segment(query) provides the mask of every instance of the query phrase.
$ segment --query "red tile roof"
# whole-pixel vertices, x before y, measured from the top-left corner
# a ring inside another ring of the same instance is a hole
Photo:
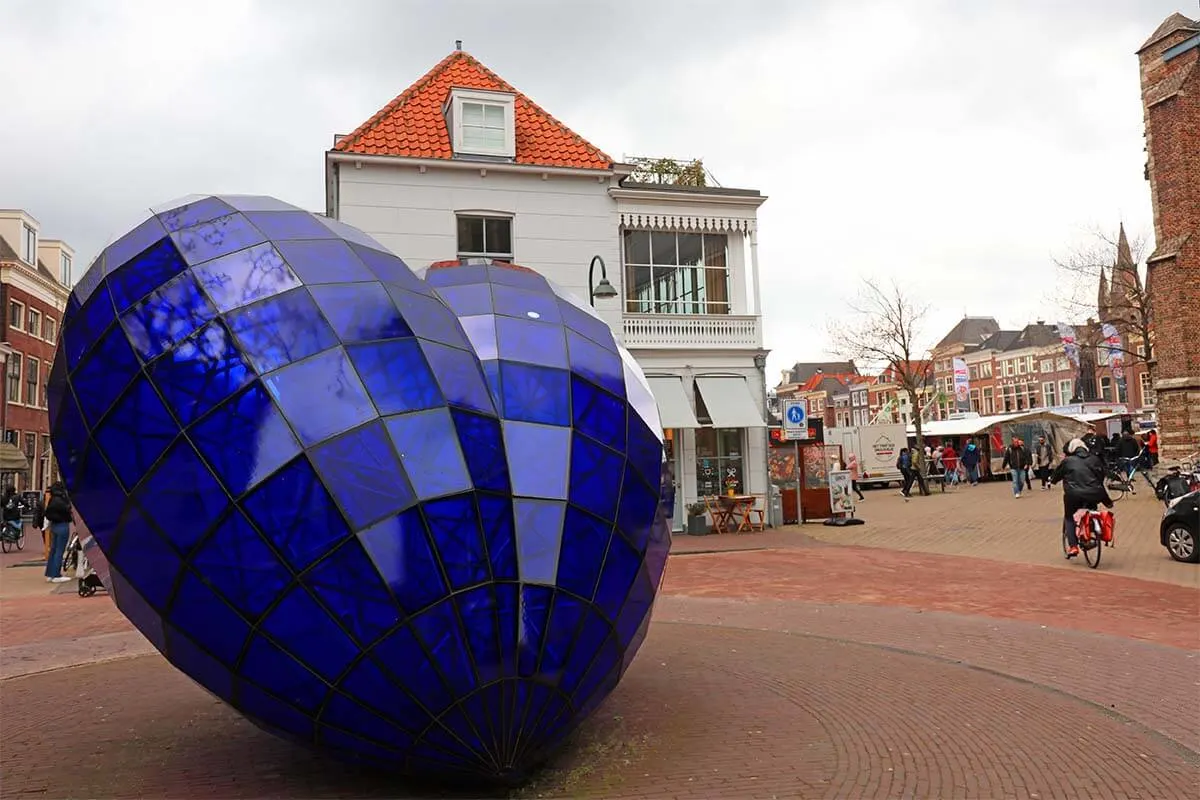
[[[610,169],[613,163],[610,157],[575,133],[466,52],[456,50],[354,131],[340,140],[333,149],[340,152],[418,158],[453,159],[452,143],[443,112],[444,104],[452,88],[476,89],[512,93],[515,97],[515,126],[516,164],[593,169]]]

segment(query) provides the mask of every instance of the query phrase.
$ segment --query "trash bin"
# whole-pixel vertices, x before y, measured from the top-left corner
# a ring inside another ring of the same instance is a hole
[[[774,528],[783,526],[783,519],[782,496],[779,487],[772,485],[769,488],[769,499],[768,524]]]

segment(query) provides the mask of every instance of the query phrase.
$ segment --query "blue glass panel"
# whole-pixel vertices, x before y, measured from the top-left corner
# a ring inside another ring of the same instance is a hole
[[[362,262],[346,242],[339,240],[299,241],[281,242],[276,245],[287,262],[306,285],[376,281],[376,277]],[[318,227],[325,227],[313,220]]]
[[[145,220],[135,228],[110,244],[102,254],[104,260],[100,273],[105,275],[113,272],[123,266],[130,260],[167,236],[168,232],[158,218],[152,216]]]
[[[568,658],[559,686],[564,692],[572,693],[584,676],[601,650],[606,640],[613,636],[613,628],[611,623],[602,617],[592,605],[585,605],[584,610],[584,617],[576,637],[575,645]]]
[[[328,693],[329,687],[308,667],[259,633],[253,637],[240,666],[241,676],[258,686],[267,687],[280,698],[311,714],[319,707]]]
[[[163,620],[161,612],[151,607],[120,573],[114,565],[110,564],[108,588],[118,609],[130,620],[155,648],[162,652],[166,651],[166,641]]]
[[[373,740],[401,749],[409,747],[412,742],[412,736],[383,718],[338,692],[333,692],[324,707],[321,717],[322,722],[348,730],[358,731]],[[397,758],[399,753],[394,750],[390,752],[393,759]],[[361,750],[359,744],[355,741],[354,750]],[[327,729],[322,730],[322,738],[326,737]]]
[[[565,426],[570,424],[570,401],[568,372],[560,369],[503,361],[500,365],[504,417],[514,420]]]
[[[488,413],[494,413],[491,397],[487,389],[479,362],[471,352],[422,340],[421,345],[431,370],[436,377],[447,402],[472,410]]]
[[[502,671],[504,677],[516,677],[520,636],[519,601],[519,583],[493,583],[493,590],[497,599],[497,630],[499,634]]]
[[[233,686],[233,675],[229,669],[199,647],[189,638],[173,628],[168,628],[166,632],[168,659],[177,667],[207,690],[226,702],[232,702]]]
[[[265,236],[247,220],[243,214],[235,213],[193,226],[175,231],[170,235],[183,258],[192,266],[265,242]]]
[[[362,235],[372,243],[364,247],[361,243],[352,244],[351,248],[354,252],[379,280],[391,284],[425,295],[432,295],[432,291],[424,284],[400,258],[389,252],[376,242]],[[344,237],[351,241],[350,237]]]
[[[194,266],[191,271],[217,308],[224,312],[239,308],[269,297],[275,296],[300,286],[300,280],[270,243],[264,243]]]
[[[107,285],[117,312],[123,312],[150,292],[181,273],[187,266],[170,239],[164,238],[110,274]]]
[[[437,298],[419,294],[389,282],[387,289],[408,326],[417,336],[427,340],[464,348],[468,348],[466,338],[453,312]]]
[[[250,633],[250,626],[190,570],[185,570],[178,590],[172,602],[168,617],[170,624],[191,638],[227,666],[235,666]]]
[[[567,506],[563,531],[563,540],[557,572],[557,581],[559,586],[584,598],[591,599],[594,595],[598,577],[613,534],[613,526],[581,511],[573,506]]]
[[[557,684],[561,679],[570,651],[573,646],[583,618],[584,602],[562,592],[555,592],[553,603],[539,665],[539,675]]]
[[[614,634],[606,641],[589,670],[577,688],[573,697],[573,702],[580,718],[588,716],[615,686],[620,676],[621,654]]]
[[[249,517],[296,569],[304,568],[350,534],[340,513],[306,459],[301,457],[267,479],[241,503]]]
[[[549,287],[544,277],[532,270],[527,268],[517,268],[507,265],[496,265],[487,267],[487,271],[490,282],[501,285],[539,292],[547,292]]]
[[[381,423],[377,422],[349,432],[320,446],[310,453],[314,463],[324,477],[325,483],[342,508],[353,529],[357,530],[412,505],[415,501],[415,496],[405,477]]]
[[[495,326],[495,316],[490,314],[460,317],[460,322],[477,358],[482,361],[493,360],[499,357]]]
[[[310,740],[314,736],[315,725],[310,716],[274,697],[254,685],[239,679],[235,685],[235,705],[245,714],[253,719],[257,719],[268,731],[279,732],[297,737],[304,742]],[[269,667],[260,666],[259,669],[265,672]]]
[[[134,349],[147,361],[171,348],[214,317],[215,311],[190,274],[185,272],[173,279],[122,315],[121,322]]]
[[[357,374],[351,366],[344,350],[337,348],[285,367],[265,377],[263,382],[305,446],[315,444],[373,418],[376,412]]]
[[[555,585],[559,552],[562,539],[565,505],[562,501],[517,499],[513,501],[516,521],[516,540],[520,579],[523,583]]]
[[[116,404],[96,431],[95,438],[110,460],[115,472],[127,489],[131,489],[147,472],[179,432],[178,423],[172,418],[148,380],[140,375]]]
[[[317,215],[317,220],[330,229],[337,236],[369,250],[379,251],[384,254],[391,255],[390,251],[376,240],[359,229],[329,217]]]
[[[537,665],[540,658],[550,611],[553,592],[550,588],[542,586],[521,585],[520,590],[520,616],[518,664],[518,674],[526,678],[535,674]]]
[[[629,462],[640,476],[657,495],[661,485],[661,466],[663,458],[663,447],[662,443],[636,413],[630,412],[627,416],[627,430],[628,434],[627,457]]]
[[[627,647],[650,612],[653,601],[655,586],[651,583],[646,571],[643,567],[638,573],[616,624],[617,635],[622,648]]]
[[[374,652],[383,668],[397,680],[419,702],[432,714],[440,714],[453,700],[441,676],[415,636],[411,625],[407,625],[386,636],[375,645]]]
[[[368,283],[332,283],[310,287],[310,292],[340,338],[344,343],[406,337],[412,334],[381,283],[373,281]]]
[[[425,270],[423,277],[426,284],[433,287],[439,292],[442,287],[478,284],[483,285],[490,285],[491,281],[487,274],[485,264],[490,262],[480,259],[460,259],[455,266],[440,268],[431,267]],[[478,265],[468,263],[478,261]]]
[[[389,341],[350,345],[346,349],[354,366],[381,415],[387,415],[438,407],[444,404],[442,393],[434,376],[416,339],[401,339]]]
[[[181,554],[186,555],[204,534],[214,527],[229,504],[229,497],[187,441],[180,438],[169,450],[153,472],[146,477],[135,496],[138,501]]]
[[[452,590],[456,590],[483,582],[489,578],[489,562],[473,494],[463,494],[428,502],[422,507],[437,555],[449,580]]]
[[[297,454],[301,449],[283,417],[261,385],[257,381],[221,405],[190,430],[189,434],[201,453],[209,462],[231,495],[239,496],[257,484]]]
[[[339,342],[306,289],[297,289],[236,311],[228,315],[228,323],[250,361],[260,373],[265,373],[332,347]]]
[[[151,380],[184,425],[188,425],[210,410],[218,403],[247,384],[254,376],[228,330],[220,321],[214,320],[165,356],[154,361],[149,368]]]
[[[266,210],[262,211],[247,211],[246,218],[271,241],[280,242],[288,240],[309,240],[332,239],[333,233],[318,221],[309,212],[293,210]]]
[[[611,330],[603,321],[565,300],[559,299],[559,307],[564,323],[571,329],[614,353],[619,352]]]
[[[505,421],[503,426],[509,473],[514,494],[520,496],[565,500],[567,496],[567,465],[571,431],[566,428],[509,421]]]
[[[496,283],[492,288],[496,313],[524,319],[539,320],[546,323],[561,323],[561,316],[555,296],[547,291],[530,291]]]
[[[111,562],[145,601],[159,612],[164,611],[182,565],[180,558],[170,545],[141,515],[132,510],[121,519],[121,532],[113,548],[107,554]]]
[[[445,596],[447,589],[438,564],[431,549],[425,523],[418,509],[413,508],[374,525],[358,534],[358,538],[378,571],[404,610],[414,612]]]
[[[566,698],[558,692],[539,686],[540,691],[535,690],[535,694],[544,694],[545,698],[538,703],[531,702],[530,723],[527,727],[529,741],[537,743],[530,754],[539,753],[538,757],[545,757],[555,746],[556,742],[548,737],[549,732],[558,728],[572,713]],[[536,715],[532,711],[533,707],[540,709]]]
[[[77,463],[72,463],[70,467],[63,467],[65,475],[72,471],[76,477],[69,485],[73,504],[87,522],[90,531],[104,549],[113,546],[124,504],[125,493],[97,446],[92,443],[82,454]]]
[[[303,588],[297,586],[290,590],[273,610],[268,611],[259,626],[275,640],[282,645],[301,663],[318,674],[331,681],[337,678],[357,655],[357,648],[351,638]]]
[[[454,595],[458,611],[471,653],[480,684],[485,684],[500,678],[503,673],[503,668],[497,624],[499,616],[495,595],[490,585],[483,585]]]
[[[571,400],[573,425],[579,431],[616,450],[625,451],[627,426],[626,419],[627,406],[625,401],[607,393],[572,374],[571,379]]]
[[[476,680],[468,658],[467,648],[452,600],[447,599],[415,617],[410,624],[429,652],[432,659],[444,676],[451,690],[460,698],[476,688]]]
[[[485,284],[477,284],[461,286],[448,286],[437,289],[437,295],[460,317],[478,315],[489,315],[493,313],[491,286]]]
[[[50,430],[53,442],[53,453],[65,484],[72,489],[80,485],[76,480],[84,451],[89,442],[88,430],[71,389],[65,383],[61,385],[61,391],[55,391],[56,384],[52,383],[50,392],[51,426]],[[56,365],[61,366],[61,359],[56,359]]]
[[[581,508],[607,521],[615,521],[617,505],[621,490],[621,475],[625,466],[624,459],[615,452],[575,431],[572,440],[570,458],[570,501]]]
[[[511,703],[502,683],[486,684],[481,677],[481,688],[461,700],[457,710],[460,716],[472,721],[479,732],[479,744],[488,754],[486,758],[498,761],[502,760],[504,747],[498,743],[507,738],[510,734],[503,728]],[[477,670],[482,673],[482,668],[477,665]],[[468,626],[468,636],[472,633]],[[472,652],[478,657],[477,651]]]
[[[387,676],[372,659],[364,659],[353,666],[340,683],[340,688],[356,699],[367,704],[386,717],[393,720],[410,729],[420,730],[433,721],[411,695]]]
[[[500,316],[496,318],[497,337],[500,356],[506,359],[566,369],[568,365],[565,334],[561,326],[525,319]]]
[[[327,706],[326,713],[321,715],[321,722],[317,726],[317,740],[321,748],[352,762],[369,765],[385,769],[401,763],[402,756],[395,748],[383,745],[366,736],[355,736],[339,728],[331,727],[335,723],[325,724],[330,716]],[[340,717],[344,721],[351,717]],[[360,720],[356,724],[366,724]]]
[[[615,351],[604,348],[574,331],[568,331],[567,335],[569,359],[572,371],[620,398],[625,398],[624,370],[620,356]]]
[[[217,198],[229,205],[232,209],[243,212],[282,212],[301,213],[307,216],[313,216],[305,212],[301,211],[293,205],[269,196],[255,195],[222,195]],[[252,218],[254,214],[246,215]]]
[[[302,580],[331,612],[343,629],[350,632],[361,645],[369,646],[401,620],[401,610],[359,541],[350,538],[305,574]]]
[[[451,414],[458,436],[461,448],[465,456],[470,476],[475,488],[508,493],[510,488],[504,444],[499,421],[489,417],[452,409]]]
[[[102,285],[104,279],[103,270],[103,262],[104,254],[102,253],[92,263],[78,280],[71,291],[65,310],[66,315],[72,315],[78,310],[79,306],[90,298],[96,289]]]
[[[90,425],[94,426],[111,407],[139,369],[138,361],[120,325],[113,325],[102,336],[90,354],[78,367],[72,377],[74,384],[84,390],[79,397],[81,410]]]
[[[451,760],[461,758],[465,762],[474,761],[465,765],[468,770],[478,768],[476,764],[484,767],[494,762],[488,755],[488,746],[481,732],[484,728],[466,716],[461,703],[449,708],[439,720],[441,728],[448,730],[451,735],[442,735],[439,729],[426,734],[424,738],[427,744],[442,747],[449,756],[442,756]],[[464,743],[454,747],[459,741]]]
[[[480,493],[477,498],[485,540],[487,544],[493,580],[515,580],[518,576],[517,557],[515,543],[515,522],[511,498]]]
[[[231,213],[233,209],[229,204],[215,197],[207,197],[197,201],[160,212],[157,216],[167,231],[172,232],[206,222]]]
[[[62,349],[65,354],[68,368],[74,370],[82,358],[96,342],[100,335],[117,316],[108,287],[102,286],[94,293],[75,315],[64,318],[60,335],[63,341]]]
[[[595,595],[594,602],[611,622],[616,620],[640,565],[640,557],[638,552],[620,536],[613,536],[611,540]]]
[[[236,510],[222,521],[217,528],[199,547],[191,558],[191,565],[203,574],[219,595],[250,619],[257,619],[282,592],[292,580],[292,574],[269,547],[241,512]]]
[[[470,480],[448,409],[437,409],[388,418],[386,422],[389,434],[419,498],[427,498],[464,491],[471,488]]]
[[[482,367],[492,401],[497,409],[503,409],[504,401],[502,388],[501,373],[501,364],[497,361],[483,361]]]
[[[617,527],[632,544],[639,553],[644,552],[656,510],[660,502],[658,492],[646,485],[633,469],[631,465],[627,464],[621,492],[621,499],[617,517]]]

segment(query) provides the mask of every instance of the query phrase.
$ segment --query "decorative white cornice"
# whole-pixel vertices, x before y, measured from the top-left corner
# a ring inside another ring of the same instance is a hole
[[[622,212],[620,216],[620,225],[625,229],[712,232],[731,232],[750,233],[756,231],[755,220],[703,215],[683,214],[669,214]]]
[[[64,309],[71,290],[57,281],[49,279],[25,265],[13,262],[0,262],[0,282],[11,284],[36,297],[60,311]]]

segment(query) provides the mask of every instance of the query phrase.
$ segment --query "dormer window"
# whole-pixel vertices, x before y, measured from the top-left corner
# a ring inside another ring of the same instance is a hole
[[[37,234],[34,228],[24,224],[23,229],[23,255],[25,262],[31,265],[36,265],[37,253]]]
[[[455,155],[491,156],[502,158],[515,158],[514,95],[506,93],[455,89],[451,93],[446,112],[448,127],[451,132]]]

